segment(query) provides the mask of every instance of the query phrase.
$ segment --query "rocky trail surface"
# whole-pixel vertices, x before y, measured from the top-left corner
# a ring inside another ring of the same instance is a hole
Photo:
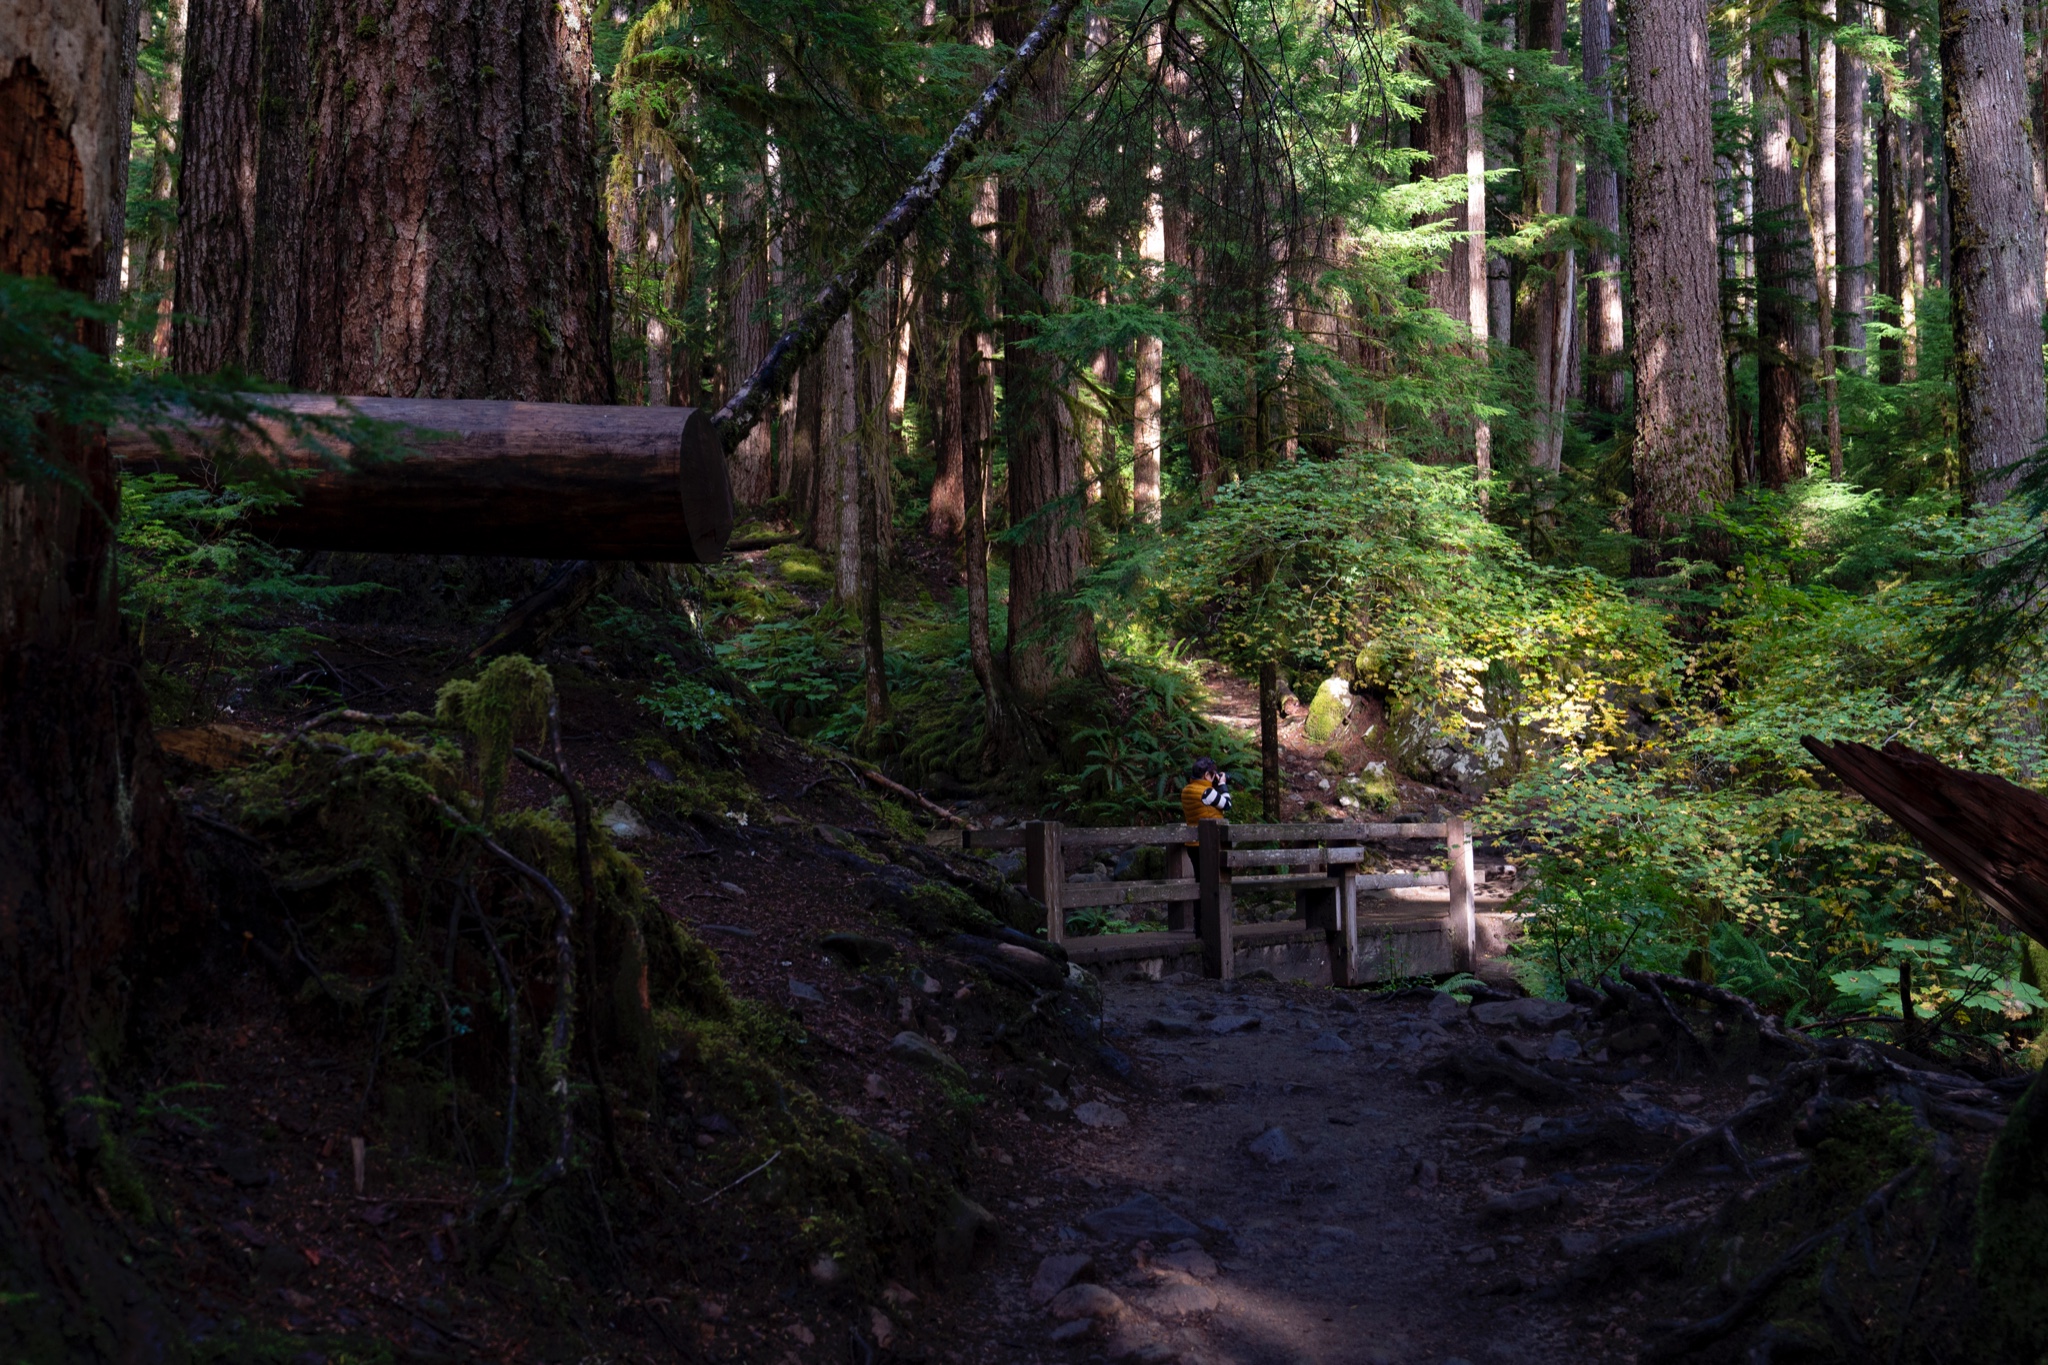
[[[1693,1358],[1686,1343],[1736,1345],[1755,1325],[1772,1284],[1746,1287],[1740,1236],[1727,1246],[1719,1280],[1698,1274],[1698,1254],[1744,1205],[1796,1187],[1810,1169],[1817,1125],[1810,1102],[1793,1145],[1789,1120],[1815,1075],[1912,1069],[1868,1051],[1781,1068],[1798,1050],[1694,1018],[1718,1065],[1680,1054],[1679,1011],[1652,1022],[1653,999],[1621,982],[1599,1008],[1520,998],[1469,1006],[1429,990],[1371,997],[1273,982],[1221,983],[1184,979],[1106,987],[1104,1033],[1133,1054],[1150,1085],[1115,1095],[1097,1086],[1070,1116],[1089,1138],[1062,1148],[1055,1168],[1018,1172],[1013,1194],[995,1205],[1008,1236],[980,1283],[926,1340],[954,1339],[949,1360],[1182,1362],[1189,1365],[1441,1365]],[[1950,1126],[1967,1135],[1996,1125],[1989,1108]],[[1956,1143],[1942,1134],[1943,1160],[1956,1165]]]

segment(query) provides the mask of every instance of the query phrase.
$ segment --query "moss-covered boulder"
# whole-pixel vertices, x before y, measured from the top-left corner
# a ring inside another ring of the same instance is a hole
[[[1304,729],[1304,736],[1311,744],[1327,744],[1334,740],[1347,721],[1352,703],[1349,683],[1341,677],[1332,676],[1322,682],[1309,706],[1309,714]]]

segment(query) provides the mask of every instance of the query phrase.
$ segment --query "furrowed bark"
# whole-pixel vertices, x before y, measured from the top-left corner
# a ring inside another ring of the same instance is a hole
[[[1850,370],[1864,372],[1864,301],[1868,290],[1869,242],[1865,221],[1866,71],[1848,47],[1837,47],[1837,254],[1836,341]],[[1853,25],[1862,19],[1859,0],[1843,0],[1842,20]]]
[[[1700,247],[1715,240],[1714,168],[1710,113],[1708,18],[1705,0],[1630,0],[1628,11],[1629,64],[1630,232],[1637,313],[1634,349],[1636,408],[1634,531],[1645,543],[1637,558],[1639,572],[1655,572],[1663,542],[1685,529],[1690,519],[1727,495],[1731,475],[1727,456],[1727,401],[1722,357],[1716,254]]]
[[[129,1361],[159,1356],[178,1330],[133,1270],[123,1238],[92,1204],[106,1142],[94,1104],[104,1096],[92,1055],[94,1040],[121,1038],[134,949],[154,946],[196,923],[200,910],[183,852],[183,825],[167,790],[136,657],[122,624],[113,540],[120,499],[113,465],[100,432],[47,426],[42,454],[68,477],[24,478],[11,450],[0,451],[0,925],[0,1279],[11,1301],[0,1317],[0,1360]],[[133,17],[119,0],[24,0],[0,22],[0,273],[47,279],[86,298],[103,297],[121,254],[130,108],[126,48]],[[96,324],[81,339],[102,352],[111,338]]]
[[[2017,5],[2010,0],[1944,0],[1940,7],[1944,134],[1952,249],[1953,309],[1959,443],[1980,504],[1996,504],[2017,481],[2017,465],[2035,453],[2048,426],[2048,399],[2042,375],[2043,243],[2040,209],[2033,196],[2032,151],[2028,144],[2023,32]]]
[[[1800,410],[1804,372],[1800,343],[1801,313],[1812,278],[1802,246],[1806,235],[1799,174],[1794,164],[1793,83],[1798,53],[1798,38],[1780,33],[1759,56],[1753,87],[1758,119],[1756,184],[1758,337],[1760,399],[1758,465],[1763,484],[1779,489],[1805,476],[1805,442]]]
[[[1624,401],[1624,326],[1618,246],[1621,230],[1618,168],[1604,153],[1588,147],[1586,179],[1586,214],[1603,238],[1589,253],[1587,276],[1587,318],[1585,353],[1589,407],[1604,414],[1619,415]],[[1609,64],[1612,39],[1612,0],[1582,0],[1583,77],[1604,122],[1611,124],[1615,115]]]

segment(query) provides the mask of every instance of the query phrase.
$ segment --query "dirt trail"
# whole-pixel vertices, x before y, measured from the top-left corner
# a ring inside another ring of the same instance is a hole
[[[1374,999],[1272,983],[1165,982],[1106,986],[1104,1028],[1150,1072],[1151,1088],[1102,1112],[1077,1105],[1076,1117],[1107,1123],[998,1212],[1014,1233],[972,1300],[1000,1322],[974,1358],[1005,1361],[1180,1360],[1192,1365],[1364,1365],[1561,1361],[1599,1358],[1561,1308],[1500,1292],[1549,1273],[1559,1262],[1556,1225],[1514,1226],[1465,1211],[1471,1184],[1514,1186],[1521,1171],[1460,1169],[1459,1154],[1477,1146],[1456,1125],[1518,1125],[1533,1108],[1506,1097],[1458,1101],[1413,1078],[1416,1067],[1474,1027],[1453,1017],[1449,1032],[1431,1018],[1425,999]],[[1087,1272],[1123,1304],[1121,1311],[1093,1290],[1072,1290],[1048,1312],[1029,1292],[1043,1262],[1062,1253],[1091,1255]],[[1115,1234],[1097,1214],[1146,1193],[1201,1230],[1162,1228],[1148,1238]],[[1086,1307],[1109,1314],[1062,1327],[1056,1315]]]

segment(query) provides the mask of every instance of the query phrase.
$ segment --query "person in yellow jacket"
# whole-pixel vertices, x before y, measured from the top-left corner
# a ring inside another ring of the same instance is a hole
[[[1191,826],[1205,820],[1226,820],[1231,806],[1231,795],[1228,789],[1228,778],[1211,757],[1197,758],[1192,766],[1188,783],[1182,789],[1181,797],[1185,822]]]

